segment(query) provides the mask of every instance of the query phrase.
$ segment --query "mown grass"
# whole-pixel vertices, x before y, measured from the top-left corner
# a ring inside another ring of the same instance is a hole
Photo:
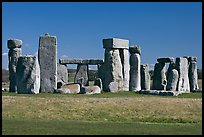
[[[2,98],[2,115],[3,123],[2,130],[3,134],[202,134],[202,93],[195,93],[183,94],[176,97],[170,97],[140,94],[132,92],[105,93],[92,95],[72,94],[60,94],[42,93],[35,95],[10,93],[4,92]],[[146,124],[146,122],[150,122],[150,124]]]

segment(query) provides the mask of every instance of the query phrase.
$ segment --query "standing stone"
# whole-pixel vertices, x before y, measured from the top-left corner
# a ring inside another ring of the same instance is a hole
[[[119,49],[121,62],[122,64],[123,81],[123,91],[129,91],[129,73],[130,69],[129,60],[129,53],[128,49]]]
[[[122,64],[120,58],[119,50],[117,49],[106,49],[105,52],[105,57],[104,70],[103,68],[104,72],[104,76],[103,87],[104,91],[105,91],[115,92],[115,88],[114,91],[112,91],[110,87],[108,86],[112,83],[110,82],[116,82],[119,84],[114,84],[118,86],[117,88],[118,90],[122,90],[123,88],[123,79],[122,68]]]
[[[56,36],[51,36],[47,34],[44,36],[40,36],[39,41],[39,48],[38,55],[40,67],[41,78],[40,82],[41,84],[40,91],[43,92],[54,92],[54,89],[58,88],[57,87],[57,43]]]
[[[88,72],[88,65],[86,64],[78,64],[77,67],[76,76],[75,74],[74,82],[77,83],[81,84],[81,86],[88,86],[89,85]]]
[[[100,87],[101,91],[102,89],[103,91],[102,82],[101,78],[96,78],[94,82],[94,85],[98,85],[96,86]]]
[[[138,46],[131,46],[129,49],[130,55],[131,53],[130,58],[130,81],[129,90],[132,91],[137,91],[141,90],[141,80],[140,63],[141,65],[140,56],[140,47]]]
[[[168,77],[166,90],[175,91],[176,91],[178,79],[179,77],[178,71],[175,69],[173,69],[169,71]]]
[[[40,69],[38,61],[38,58],[35,56],[22,56],[20,57],[19,57],[17,65],[17,73],[16,71],[17,77],[17,93],[28,94],[35,94],[39,93],[40,85]]]
[[[22,41],[18,39],[10,39],[7,41],[7,45],[9,49],[8,57],[9,65],[9,82],[10,80],[9,91],[12,92],[17,92],[17,85],[16,72],[16,68],[18,60],[18,58],[22,55],[22,51],[21,47],[22,45]]]
[[[197,66],[196,61],[197,63],[197,58],[195,57],[189,57],[189,64],[190,62],[189,67],[189,77],[190,91],[195,91],[199,89],[198,84],[198,77],[197,70]]]
[[[156,63],[154,67],[153,83],[153,89],[156,90],[166,90],[167,80],[166,81],[165,68],[165,63]]]
[[[150,79],[149,68],[148,64],[142,64],[141,67],[141,89],[144,90],[150,90]]]
[[[68,84],[68,70],[66,66],[66,65],[57,64],[57,83],[61,82],[62,85],[66,84],[67,82]]]
[[[180,91],[188,93],[190,92],[189,80],[188,75],[188,62],[187,58],[183,57],[177,57],[176,60],[175,68],[176,68],[179,74],[179,77],[177,87],[177,91]]]

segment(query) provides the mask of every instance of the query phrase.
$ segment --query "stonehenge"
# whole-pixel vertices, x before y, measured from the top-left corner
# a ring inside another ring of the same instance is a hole
[[[9,50],[8,54],[9,72],[9,82],[10,80],[9,91],[12,92],[17,92],[17,85],[16,72],[16,68],[18,60],[18,58],[22,55],[22,51],[21,47],[23,43],[22,40],[16,39],[10,39],[7,41],[7,45]]]
[[[108,92],[131,91],[146,94],[151,94],[165,96],[176,96],[182,93],[188,93],[193,92],[199,89],[198,85],[197,66],[197,58],[193,56],[185,56],[173,58],[174,57],[158,57],[154,67],[152,87],[150,86],[151,81],[148,64],[141,64],[141,47],[136,45],[129,46],[129,40],[117,38],[107,38],[102,40],[102,44],[104,49],[104,59],[78,59],[74,58],[70,59],[61,59],[57,62],[57,36],[52,36],[47,33],[45,35],[39,37],[38,56],[29,55],[23,56],[21,48],[23,43],[22,40],[16,39],[8,39],[7,44],[9,51],[8,55],[9,63],[9,77],[10,83],[9,88],[9,92],[15,92],[21,94],[37,94],[42,92],[66,94],[98,94],[102,92]],[[77,70],[74,79],[74,83],[70,83],[68,80],[68,64],[77,64]],[[94,85],[89,85],[89,65],[97,65],[97,74],[94,81]],[[168,62],[169,66],[166,72],[165,67]]]

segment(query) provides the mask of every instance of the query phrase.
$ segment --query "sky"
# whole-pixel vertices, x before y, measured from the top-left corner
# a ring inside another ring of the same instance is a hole
[[[202,2],[2,2],[2,67],[8,70],[8,55],[7,40],[14,38],[19,39],[23,41],[22,50],[22,55],[30,54],[35,56],[39,46],[39,37],[48,33],[53,36],[57,36],[57,50],[58,60],[62,58],[73,58],[96,59],[104,59],[105,50],[103,47],[102,40],[106,38],[119,38],[129,40],[129,46],[138,45],[141,49],[141,64],[149,64],[151,70],[159,57],[168,57],[197,56],[197,67],[201,69],[202,67]],[[92,66],[93,70],[96,66]],[[76,65],[69,67],[76,67]]]

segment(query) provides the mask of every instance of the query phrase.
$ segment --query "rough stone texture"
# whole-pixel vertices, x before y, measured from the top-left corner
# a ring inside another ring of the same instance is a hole
[[[37,94],[39,93],[40,85],[40,69],[38,61],[38,58],[35,56],[20,56],[18,60],[16,73],[17,75],[17,93],[28,94]]]
[[[71,93],[69,89],[54,89],[54,92],[52,93],[57,93],[64,94]]]
[[[123,91],[129,91],[129,73],[130,69],[129,60],[129,51],[126,49],[119,49],[121,62],[122,66],[123,80]]]
[[[88,65],[80,64],[78,64],[77,67],[76,76],[75,74],[74,82],[76,83],[80,83],[82,87],[83,86],[88,86],[89,85],[88,76]]]
[[[8,55],[9,67],[9,82],[10,80],[9,91],[12,92],[17,92],[17,88],[16,75],[16,68],[18,60],[18,59],[22,54],[22,49],[20,48],[12,48],[14,49],[11,48],[9,51]],[[13,44],[16,44],[14,43],[9,42],[7,43],[12,45],[8,45],[8,47],[15,47]],[[19,46],[16,46],[17,47]]]
[[[40,36],[39,41],[39,48],[38,55],[40,67],[41,73],[41,86],[40,91],[43,92],[54,92],[54,88],[55,90],[57,87],[57,43],[56,36],[51,36],[47,34],[48,35],[42,36]]]
[[[80,84],[66,84],[64,85],[59,89],[62,90],[68,89],[69,91],[69,93],[76,94],[80,92]]]
[[[153,89],[156,90],[166,90],[167,80],[166,81],[165,68],[165,63],[156,63],[154,67],[154,71],[153,82]]]
[[[66,66],[66,65],[57,64],[57,83],[60,82],[61,82],[63,86],[65,84],[68,83],[68,70]]]
[[[195,91],[199,89],[198,84],[198,80],[197,67],[197,63],[196,65],[197,58],[195,57],[189,57],[189,64],[190,62],[189,67],[189,72],[188,73],[189,77],[190,91]]]
[[[130,54],[135,54],[133,53],[141,54],[140,46],[130,46],[129,49]]]
[[[7,45],[8,49],[21,48],[22,44],[23,44],[22,40],[16,39],[10,39],[7,41]]]
[[[188,75],[188,62],[187,58],[181,57],[177,57],[176,60],[175,67],[177,70],[179,74],[179,77],[177,87],[177,91],[180,91],[188,93],[190,92],[189,80]]]
[[[179,75],[177,70],[176,69],[173,69],[169,70],[167,81],[166,91],[167,90],[176,91],[178,81]]]
[[[102,91],[103,89],[102,82],[101,78],[96,78],[94,82],[94,86],[95,85],[99,86]]]
[[[110,85],[109,83],[108,87],[111,92],[117,92],[119,90],[118,87],[118,82],[110,82]]]
[[[116,89],[121,90],[123,90],[123,80],[122,65],[120,57],[120,54],[118,49],[105,49],[105,60],[103,68],[103,73],[104,77],[102,78],[103,86],[104,91],[108,91],[111,92],[115,92],[115,88],[114,91],[111,90],[113,89],[110,89],[109,84],[112,82],[117,82],[118,84],[118,88]]]
[[[141,63],[140,58],[140,54],[139,54],[136,52],[129,52],[131,53],[130,58],[130,77],[129,90],[132,91],[137,91],[141,90],[141,78],[140,65]],[[129,51],[130,50],[132,50],[132,48],[135,49],[135,47],[130,47]]]
[[[85,64],[94,65],[103,64],[104,62],[104,60],[98,59],[59,59],[59,63],[62,64]]]
[[[172,57],[168,57],[164,58],[159,58],[156,60],[160,63],[167,63],[174,62],[174,58]]]
[[[124,49],[128,49],[129,47],[129,40],[122,39],[116,38],[106,38],[108,39],[103,39],[103,48],[110,49],[122,49],[120,48]]]
[[[144,90],[150,90],[150,78],[149,69],[149,65],[147,64],[142,64],[141,67],[141,89]]]
[[[83,88],[82,86],[80,93],[83,94],[97,94],[101,93],[101,90],[99,86],[84,86]]]

